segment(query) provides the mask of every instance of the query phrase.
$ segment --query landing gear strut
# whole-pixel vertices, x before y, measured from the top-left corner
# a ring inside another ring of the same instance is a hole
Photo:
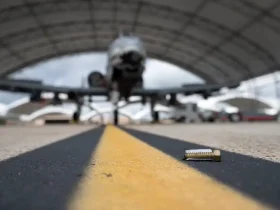
[[[151,111],[152,119],[152,123],[158,123],[159,121],[159,113],[158,112],[154,110],[155,102],[155,100],[152,96],[151,101]]]
[[[79,124],[81,112],[81,104],[79,103],[77,103],[77,109],[74,113],[72,117],[73,122],[77,124],[78,122]]]
[[[118,114],[119,116],[118,109],[117,107],[116,107],[113,112],[114,124],[114,125],[118,125],[119,123]]]
[[[75,111],[72,117],[72,119],[74,123],[78,123],[80,119],[80,113],[77,111]]]
[[[158,123],[159,121],[159,112],[155,111],[153,113],[153,123]]]
[[[118,90],[118,86],[117,82],[115,82],[112,84],[111,101],[114,107],[113,115],[113,119],[114,125],[118,125],[119,123],[118,114],[119,116],[118,107],[118,102],[120,98],[120,94]]]
[[[82,99],[78,97],[75,93],[70,93],[68,97],[73,100],[74,100],[77,106],[77,110],[73,113],[72,117],[72,121],[75,123],[79,123],[80,119],[82,104]]]

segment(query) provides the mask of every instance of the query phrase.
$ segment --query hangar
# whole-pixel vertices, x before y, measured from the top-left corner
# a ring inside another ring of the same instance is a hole
[[[77,53],[106,50],[109,44],[118,34],[119,30],[131,31],[142,38],[146,46],[149,57],[160,59],[175,64],[196,74],[209,83],[222,83],[240,81],[272,72],[279,68],[280,56],[280,0],[237,0],[233,1],[223,0],[80,0],[1,0],[0,9],[0,77],[4,77],[20,69],[55,57]]]

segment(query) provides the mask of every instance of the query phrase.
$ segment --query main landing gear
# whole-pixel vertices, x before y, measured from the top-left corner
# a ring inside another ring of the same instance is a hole
[[[113,112],[113,115],[114,125],[118,125],[119,123],[118,115],[119,116],[118,108],[116,107]]]
[[[76,110],[73,114],[72,119],[73,123],[77,123],[75,124],[79,123],[80,117],[80,113],[77,111]]]
[[[69,99],[74,101],[75,102],[77,106],[77,110],[73,113],[72,118],[72,122],[77,124],[78,122],[79,124],[80,118],[82,105],[83,103],[83,99],[77,96],[78,95],[73,92],[69,92],[71,93],[68,93],[68,97]]]
[[[80,122],[81,108],[81,104],[77,104],[77,110],[73,113],[72,120],[73,123],[78,124]]]
[[[119,114],[118,107],[118,102],[120,98],[120,94],[118,90],[118,84],[117,82],[113,82],[112,84],[111,97],[110,95],[111,101],[112,103],[114,108],[113,113],[113,123],[114,125],[118,125],[119,124],[119,120],[118,118]]]
[[[152,97],[151,100],[151,108],[150,106],[152,118],[152,123],[158,123],[159,121],[159,112],[155,111],[154,109],[156,100],[154,100],[156,99]]]

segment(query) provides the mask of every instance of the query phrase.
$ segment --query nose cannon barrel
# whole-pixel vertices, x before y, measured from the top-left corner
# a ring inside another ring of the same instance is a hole
[[[130,51],[128,52],[123,54],[122,57],[123,62],[128,63],[130,63],[132,65],[137,65],[141,64],[141,63],[144,59],[142,55],[138,52],[134,51]]]

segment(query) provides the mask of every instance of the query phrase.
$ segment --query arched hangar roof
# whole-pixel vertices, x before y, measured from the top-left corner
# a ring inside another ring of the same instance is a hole
[[[115,38],[120,29],[129,30],[144,40],[149,56],[171,62],[191,71],[209,82],[216,82],[221,83],[235,81],[239,81],[271,72],[277,68],[280,60],[280,0],[236,0],[232,1],[226,0],[1,0],[0,7],[0,78],[16,70],[41,61],[58,56],[82,52],[106,50],[111,41]]]

